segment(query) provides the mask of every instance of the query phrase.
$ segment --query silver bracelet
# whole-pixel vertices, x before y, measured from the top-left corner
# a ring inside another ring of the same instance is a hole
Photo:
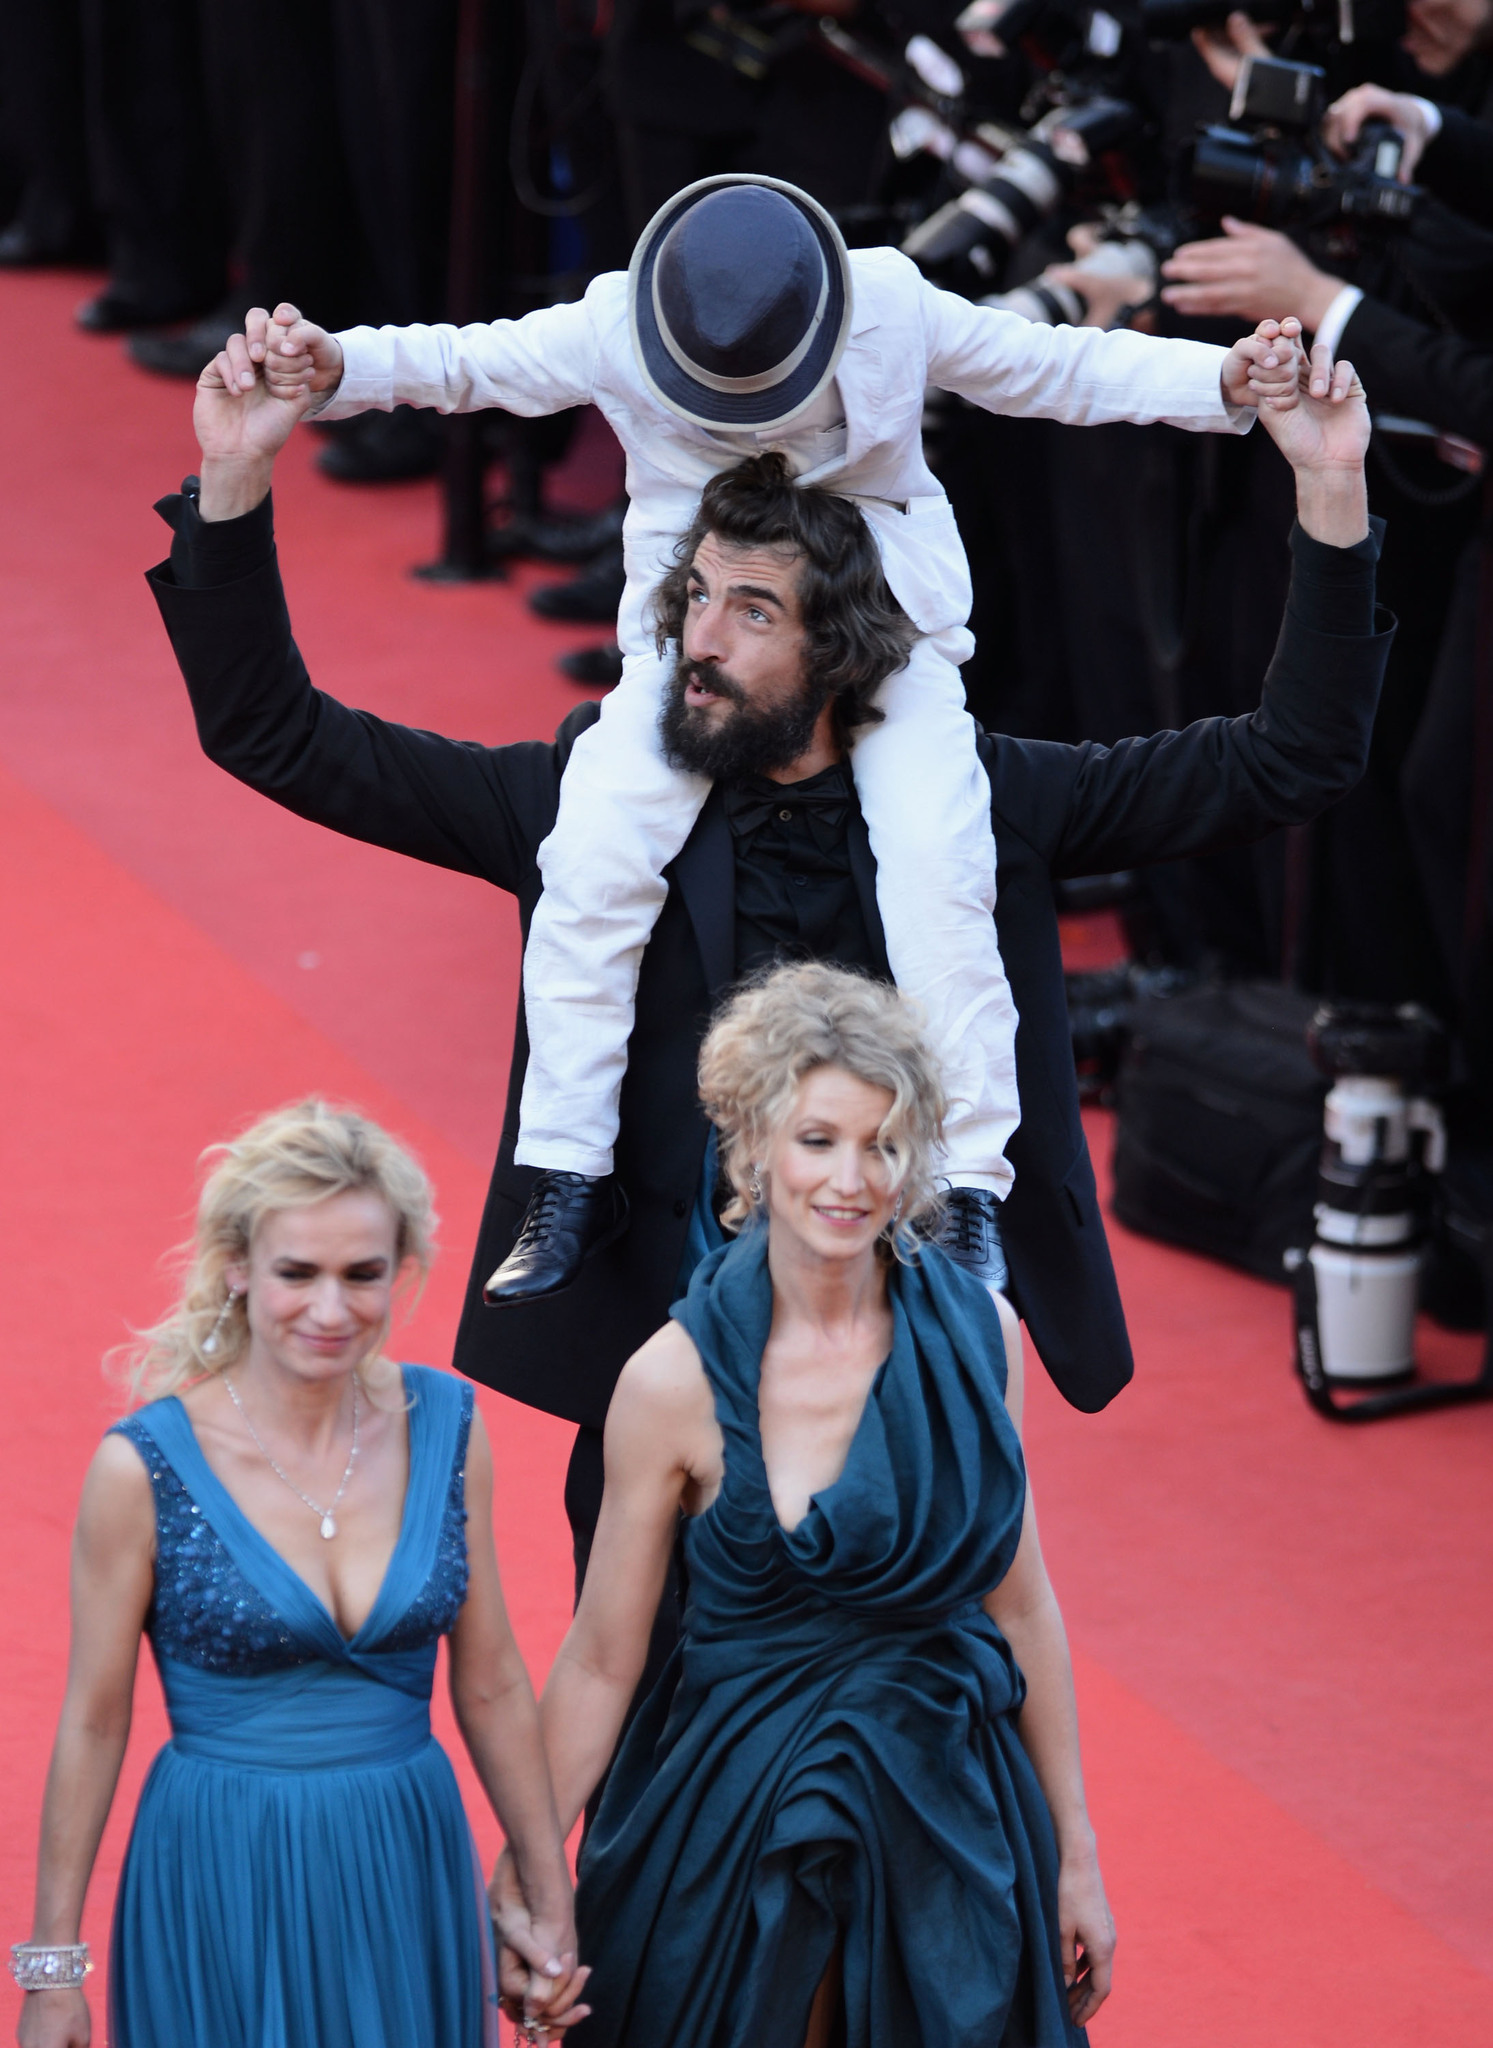
[[[80,1988],[92,1968],[87,1944],[53,1945],[34,1943],[18,1943],[11,1946],[11,1973],[18,1987],[25,1992]]]

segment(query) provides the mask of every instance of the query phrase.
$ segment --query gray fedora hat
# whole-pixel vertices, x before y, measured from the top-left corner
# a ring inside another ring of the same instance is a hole
[[[637,364],[654,395],[674,414],[706,428],[769,430],[799,414],[831,381],[848,336],[852,305],[849,256],[841,234],[826,209],[792,184],[749,174],[705,179],[681,190],[660,209],[638,240],[629,269],[629,316]]]

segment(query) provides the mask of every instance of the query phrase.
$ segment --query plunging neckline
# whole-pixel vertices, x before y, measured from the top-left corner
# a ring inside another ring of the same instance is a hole
[[[197,1436],[191,1417],[178,1396],[167,1397],[181,1415],[206,1481],[205,1492],[220,1500],[248,1536],[250,1547],[259,1549],[280,1569],[288,1574],[326,1621],[345,1649],[354,1650],[379,1614],[386,1590],[409,1535],[409,1510],[413,1487],[415,1446],[413,1417],[419,1404],[411,1400],[406,1367],[400,1366],[400,1382],[405,1404],[407,1439],[407,1475],[396,1539],[367,1615],[351,1636],[344,1632],[328,1605],[287,1558],[254,1523],[213,1468]],[[213,1516],[207,1500],[199,1502],[210,1522]]]
[[[802,1515],[791,1527],[782,1521],[773,1493],[762,1434],[761,1401],[762,1360],[758,1360],[755,1386],[750,1404],[755,1428],[756,1451],[773,1521],[782,1536],[790,1540],[804,1528],[816,1506],[844,1481],[868,1416],[875,1403],[895,1349],[895,1308],[893,1344],[872,1375],[854,1425],[847,1441],[840,1469],[834,1477],[810,1493]],[[720,1491],[724,1491],[724,1476]]]

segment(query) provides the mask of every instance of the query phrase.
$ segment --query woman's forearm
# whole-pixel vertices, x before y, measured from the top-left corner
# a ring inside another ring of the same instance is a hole
[[[559,1826],[546,1763],[538,1709],[524,1672],[487,1690],[453,1682],[453,1702],[461,1733],[490,1803],[514,1855],[526,1900],[536,1919],[558,1915],[569,1919],[570,1886],[564,1851],[566,1829]]]
[[[100,1840],[113,1799],[128,1741],[129,1715],[96,1726],[71,1716],[65,1705],[53,1750],[44,1797],[32,1940],[50,1945],[71,1944],[78,1940],[84,1902]]]
[[[629,1679],[626,1674],[605,1674],[568,1655],[563,1644],[544,1690],[540,1708],[545,1749],[563,1831],[568,1835],[611,1762],[642,1667]]]
[[[1094,1838],[1085,1798],[1071,1660],[1063,1620],[1050,1587],[1044,1587],[1025,1610],[1002,1618],[1002,1627],[1026,1679],[1027,1697],[1017,1727],[1049,1806],[1062,1857],[1093,1852]]]

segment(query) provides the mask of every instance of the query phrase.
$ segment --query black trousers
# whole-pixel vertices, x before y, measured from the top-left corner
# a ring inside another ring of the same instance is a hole
[[[222,296],[226,280],[230,212],[208,114],[202,57],[200,0],[83,0],[88,126],[94,197],[104,228],[113,292],[167,318],[208,309]]]
[[[293,300],[326,326],[438,319],[442,316],[450,202],[450,139],[454,84],[455,0],[267,0],[248,11],[229,0],[200,0],[208,106],[227,178],[238,289],[246,304]]]
[[[0,0],[0,146],[20,187],[15,220],[41,251],[69,252],[84,232],[90,216],[83,88],[82,23],[79,0]]]

